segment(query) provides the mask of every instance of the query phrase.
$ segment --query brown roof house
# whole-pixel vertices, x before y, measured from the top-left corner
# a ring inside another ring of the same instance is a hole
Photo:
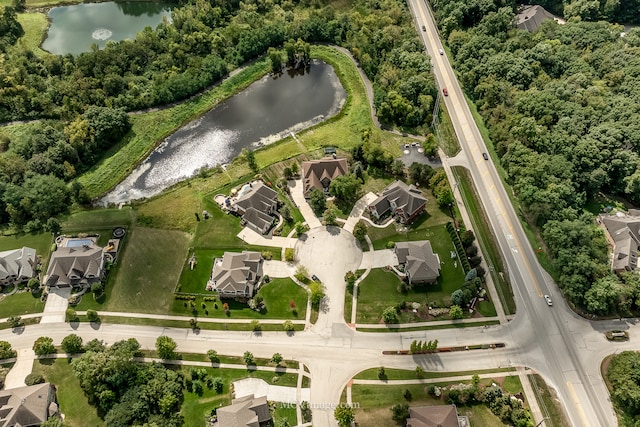
[[[55,398],[55,389],[49,382],[37,385],[21,387],[5,390],[0,390],[0,427],[26,427],[39,426],[50,417],[58,414],[58,408]]]
[[[303,180],[303,188],[304,196],[308,198],[313,188],[328,192],[331,181],[337,177],[347,174],[348,170],[347,160],[344,158],[325,158],[318,160],[306,161],[302,163]]]
[[[36,250],[28,247],[23,248],[0,252],[0,286],[11,285],[9,284],[26,282],[31,278],[35,276],[37,263]]]
[[[406,427],[469,427],[470,425],[467,417],[458,417],[456,405],[438,405],[434,406],[429,406],[409,407],[409,417],[406,423]]]
[[[241,253],[225,252],[222,259],[218,258],[214,259],[213,267],[211,277],[207,284],[206,289],[212,291],[216,291],[221,298],[227,297],[238,298],[251,298],[259,287],[262,278],[263,264],[263,259],[260,253],[247,251]]]
[[[621,212],[611,215],[599,215],[599,223],[604,226],[609,243],[613,246],[611,270],[617,273],[634,270],[638,270],[638,250],[640,246],[640,210],[630,209],[627,215]]]
[[[549,12],[540,5],[521,5],[518,10],[518,12],[515,17],[515,24],[517,28],[531,32],[535,32],[545,20],[554,20],[560,24],[564,24],[565,21]]]
[[[397,242],[394,249],[400,264],[404,266],[404,270],[409,284],[435,283],[440,274],[440,263],[439,256],[433,252],[430,241],[425,240],[423,241]]]
[[[279,203],[277,192],[266,185],[261,181],[257,181],[252,183],[247,184],[241,189],[241,193],[233,203],[230,209],[242,216],[242,224],[246,225],[263,234],[269,230],[275,221],[273,214],[277,211]]]
[[[232,404],[224,407],[218,408],[216,412],[219,427],[262,427],[268,425],[271,420],[271,416],[266,398],[266,396],[255,398],[252,394],[241,398],[233,399]]]
[[[368,207],[371,216],[377,219],[382,218],[389,214],[395,215],[401,223],[405,224],[410,223],[425,210],[427,201],[420,190],[413,185],[408,185],[401,181],[395,181],[383,190],[380,196],[372,203]]]
[[[90,287],[94,283],[99,282],[103,279],[105,265],[103,248],[92,242],[83,244],[81,246],[65,247],[58,248],[52,255],[45,275],[43,279],[43,283],[48,286],[63,287],[78,286]]]

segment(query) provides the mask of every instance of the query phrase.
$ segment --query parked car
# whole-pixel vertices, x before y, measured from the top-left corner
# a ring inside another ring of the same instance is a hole
[[[612,330],[614,331],[609,331],[605,332],[605,335],[608,340],[613,341],[625,341],[629,339],[629,335],[627,331],[617,330]]]
[[[421,31],[426,32],[426,28],[423,24],[422,29],[423,30]]]
[[[311,278],[312,278],[312,280],[316,282],[320,282],[320,280],[314,273]]]
[[[482,155],[484,159],[485,160],[489,160],[488,154],[485,152],[483,152]]]
[[[544,297],[548,306],[553,306],[553,303],[549,295],[544,295]]]
[[[443,92],[444,96],[448,96],[448,90],[445,88],[443,88]]]

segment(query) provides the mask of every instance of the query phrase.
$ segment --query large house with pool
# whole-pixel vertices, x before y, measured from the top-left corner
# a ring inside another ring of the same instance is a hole
[[[69,238],[64,237],[57,242],[57,249],[52,255],[45,275],[43,278],[42,283],[50,287],[68,287],[77,286],[90,287],[93,283],[100,282],[104,276],[105,264],[105,252],[103,248],[97,245],[97,237],[75,238]]]

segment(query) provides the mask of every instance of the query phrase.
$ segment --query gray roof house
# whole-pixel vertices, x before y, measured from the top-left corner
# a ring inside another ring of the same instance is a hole
[[[247,209],[242,217],[242,225],[248,226],[258,232],[262,234],[267,233],[272,226],[275,220],[275,217],[262,212],[252,207]]]
[[[638,250],[640,246],[640,211],[631,209],[628,214],[618,213],[614,215],[599,215],[599,223],[604,226],[609,243],[613,246],[611,270],[617,273],[634,270],[638,270]]]
[[[89,286],[102,280],[104,273],[104,253],[102,248],[92,243],[74,247],[62,247],[57,249],[52,255],[45,275],[43,278],[43,283],[48,286],[63,287],[68,287],[78,285]]]
[[[397,216],[401,223],[410,223],[425,210],[427,201],[420,190],[413,185],[408,185],[401,181],[395,181],[383,190],[380,196],[367,207],[372,217],[379,219],[388,214],[392,214]]]
[[[37,385],[21,387],[5,390],[0,390],[0,427],[26,427],[39,426],[50,417],[58,413],[58,407],[55,401],[55,389],[49,382]]]
[[[35,276],[37,263],[36,250],[28,247],[23,248],[0,252],[0,285],[7,285],[24,282]]]
[[[347,174],[348,170],[347,160],[344,158],[323,158],[325,159],[306,161],[302,163],[302,170],[303,194],[308,198],[313,188],[328,192],[331,181],[337,177]]]
[[[535,32],[545,20],[554,20],[563,25],[565,21],[549,12],[540,5],[521,5],[518,10],[518,12],[515,17],[515,24],[517,28],[531,32]]]
[[[218,258],[214,260],[211,277],[205,289],[217,291],[221,298],[228,297],[252,298],[259,285],[262,277],[263,261],[261,254],[257,252],[244,251],[241,253],[225,252],[222,259]]]
[[[406,423],[406,427],[467,427],[470,425],[467,417],[458,417],[456,405],[437,405],[433,406],[429,406],[409,407],[409,417]]]
[[[430,241],[425,240],[423,241],[397,242],[394,249],[400,264],[404,265],[404,270],[410,285],[424,283],[435,283],[440,274],[440,263],[439,256],[433,252]]]
[[[233,399],[231,405],[223,407],[217,409],[216,413],[219,427],[262,427],[268,425],[271,419],[269,408],[267,401],[266,396],[255,398],[252,394],[241,398]]]
[[[240,215],[244,215],[248,209],[252,208],[266,214],[274,213],[277,210],[278,202],[277,192],[266,185],[261,181],[257,181],[249,184],[249,189],[237,199],[234,201],[234,208]]]

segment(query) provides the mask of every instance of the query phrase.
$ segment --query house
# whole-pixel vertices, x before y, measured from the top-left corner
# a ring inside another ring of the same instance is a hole
[[[521,5],[518,10],[518,12],[515,17],[515,24],[517,28],[531,32],[535,32],[545,20],[554,20],[560,24],[564,24],[565,21],[549,12],[539,5]]]
[[[275,220],[275,217],[264,213],[252,207],[248,208],[242,217],[241,224],[250,227],[256,231],[262,234],[266,234],[272,226]]]
[[[55,388],[49,383],[44,383],[31,386],[20,387],[6,390],[0,390],[0,427],[10,427],[19,426],[24,427],[39,426],[50,417],[58,414],[58,408],[55,397]]]
[[[266,185],[261,181],[255,181],[255,182],[247,184],[241,189],[240,194],[233,203],[234,210],[240,215],[244,215],[247,210],[252,208],[265,214],[271,214],[276,212],[278,207],[278,202],[277,192]]]
[[[252,394],[241,398],[233,399],[231,405],[223,407],[217,409],[216,414],[219,427],[263,427],[269,425],[271,420],[271,416],[266,398],[266,396],[254,398]]]
[[[331,181],[337,177],[347,174],[348,170],[347,160],[344,158],[325,158],[318,160],[306,161],[302,163],[303,187],[304,196],[308,198],[313,189],[318,189],[328,193]]]
[[[422,406],[409,408],[409,417],[406,423],[406,427],[470,427],[468,416],[458,416],[456,406],[454,405],[437,405],[435,406]]]
[[[37,258],[35,249],[27,247],[23,248],[0,252],[0,286],[4,286],[13,284],[25,282],[36,275]]]
[[[403,266],[409,284],[435,283],[440,274],[440,263],[439,256],[433,252],[430,241],[426,240],[422,241],[396,242],[394,250],[399,262]]]
[[[613,248],[611,268],[613,272],[619,273],[638,269],[638,250],[640,246],[640,210],[631,209],[627,214],[620,212],[613,215],[605,214],[599,216],[599,222],[605,229],[605,234],[610,244]]]
[[[60,247],[52,254],[43,282],[46,286],[67,287],[81,285],[79,286],[89,287],[94,283],[100,282],[104,275],[104,269],[105,265],[103,248],[96,245],[93,241],[87,240],[87,242],[77,246],[72,246]]]
[[[388,214],[395,215],[401,223],[406,224],[410,223],[425,210],[427,201],[420,190],[413,185],[408,185],[401,181],[395,181],[383,190],[380,196],[372,203],[368,207],[369,212],[373,218],[378,219],[382,218]]]
[[[224,252],[222,259],[214,259],[213,267],[211,277],[207,285],[206,289],[218,292],[220,298],[229,297],[251,298],[259,286],[262,278],[263,260],[261,254],[257,252],[243,251],[242,253]]]

